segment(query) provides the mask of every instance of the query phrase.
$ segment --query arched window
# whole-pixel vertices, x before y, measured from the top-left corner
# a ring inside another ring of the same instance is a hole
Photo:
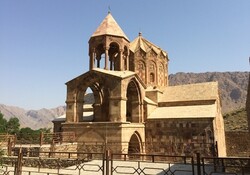
[[[154,73],[150,73],[150,83],[154,83],[155,81],[155,77]]]
[[[149,72],[148,76],[149,74],[148,80],[150,84],[154,84],[156,80],[156,76],[155,78],[156,74],[156,66],[154,62],[152,61],[150,61],[149,66]]]

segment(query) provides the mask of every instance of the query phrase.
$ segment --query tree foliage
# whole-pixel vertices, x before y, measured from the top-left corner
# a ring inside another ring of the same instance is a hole
[[[14,118],[10,118],[8,122],[7,123],[7,129],[6,127],[7,133],[12,134],[17,134],[19,132],[20,124],[19,119],[15,117]]]
[[[50,128],[43,128],[36,130],[34,130],[28,127],[22,128],[20,130],[20,123],[18,118],[14,117],[10,118],[8,122],[4,117],[4,116],[0,111],[0,133],[5,134],[10,134],[15,135],[17,136],[17,140],[22,143],[39,143],[40,135],[41,132],[46,133],[51,133]]]
[[[7,127],[6,129],[7,125],[7,121],[4,117],[2,113],[0,111],[0,133],[6,133]]]

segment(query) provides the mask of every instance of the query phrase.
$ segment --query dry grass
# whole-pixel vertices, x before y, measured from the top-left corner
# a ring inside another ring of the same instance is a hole
[[[245,107],[240,109],[236,110],[232,112],[225,114],[224,117],[225,131],[246,131],[248,130],[247,115]]]

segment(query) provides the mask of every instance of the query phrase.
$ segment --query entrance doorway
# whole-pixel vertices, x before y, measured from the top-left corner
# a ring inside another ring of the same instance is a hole
[[[129,140],[128,154],[139,153],[141,153],[141,143],[140,139],[141,140],[138,134],[136,133],[134,133],[131,137],[130,142]]]

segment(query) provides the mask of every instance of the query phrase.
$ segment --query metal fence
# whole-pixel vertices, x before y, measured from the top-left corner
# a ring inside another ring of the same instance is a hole
[[[141,175],[250,175],[250,158],[233,158],[203,157],[202,158],[198,152],[195,156],[180,156],[149,154],[125,154],[113,153],[108,150],[102,153],[80,152],[39,152],[31,151],[23,152],[21,148],[16,156],[6,156],[1,159],[2,165],[0,169],[0,174],[31,175],[35,174],[37,175],[68,174],[76,174],[80,175],[84,174],[99,175],[120,175],[124,174]]]

